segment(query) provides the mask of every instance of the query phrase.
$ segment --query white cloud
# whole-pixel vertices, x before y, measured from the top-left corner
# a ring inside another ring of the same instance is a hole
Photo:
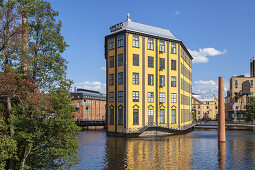
[[[180,11],[176,11],[175,14],[178,15],[180,14]]]
[[[192,93],[198,94],[204,96],[202,97],[214,96],[212,95],[217,96],[218,96],[218,81],[212,80],[201,80],[197,81],[194,81],[194,82],[192,86]],[[225,79],[224,84],[224,90],[226,96],[226,93],[229,88],[229,81]]]
[[[191,62],[196,63],[207,63],[209,61],[207,57],[210,56],[214,56],[224,54],[228,51],[225,48],[224,51],[220,51],[215,49],[216,48],[204,48],[202,49],[197,50],[199,51],[193,50],[193,51],[189,49],[188,49],[190,53],[193,57],[193,61]]]
[[[101,67],[100,69],[104,71],[106,71],[106,67]]]
[[[74,87],[81,88],[85,89],[98,91],[105,94],[106,92],[106,84],[102,83],[103,82],[93,81],[85,81],[80,83],[76,83],[72,86]]]

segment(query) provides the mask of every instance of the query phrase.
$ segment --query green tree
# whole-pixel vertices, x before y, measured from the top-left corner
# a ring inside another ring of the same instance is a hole
[[[0,164],[1,168],[12,169],[32,169],[45,168],[49,169],[68,168],[78,163],[79,159],[77,155],[78,151],[78,144],[77,135],[80,129],[75,124],[72,113],[74,109],[71,104],[68,91],[71,85],[71,81],[66,78],[66,61],[61,55],[67,46],[61,33],[61,22],[56,20],[58,13],[52,9],[50,3],[44,0],[5,0],[1,5],[0,17],[2,22],[0,27],[6,29],[0,33],[0,39],[5,45],[0,46],[0,70],[3,70],[0,74],[0,118],[1,122],[0,131]]]
[[[246,117],[247,121],[253,121],[254,123],[255,119],[255,97],[251,97],[250,96],[249,101],[246,106]]]

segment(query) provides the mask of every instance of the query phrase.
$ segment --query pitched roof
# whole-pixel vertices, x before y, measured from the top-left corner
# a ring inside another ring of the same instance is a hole
[[[131,21],[128,16],[127,20],[126,21],[115,25],[111,27],[110,28],[111,34],[112,34],[125,30],[137,32],[151,35],[160,37],[175,40],[179,40],[175,38],[175,37],[169,30],[157,27],[144,24]],[[113,29],[117,27],[120,29]]]

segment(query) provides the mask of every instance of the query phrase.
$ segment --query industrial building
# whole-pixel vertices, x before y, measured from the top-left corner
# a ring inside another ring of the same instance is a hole
[[[105,121],[106,111],[105,112],[106,102],[106,96],[103,94],[97,91],[90,90],[78,88],[76,91],[76,87],[74,91],[75,92],[71,92],[71,97],[73,104],[75,107],[74,117],[76,121]]]
[[[189,128],[192,124],[191,101],[191,89],[192,57],[184,45],[182,41],[178,40],[169,30],[143,24],[131,21],[129,13],[125,21],[110,27],[110,34],[105,37],[106,80],[107,78],[106,90],[107,102],[106,106],[107,130],[108,134],[127,135],[125,134],[140,133],[150,128],[148,127],[158,127],[165,130],[169,129],[182,130]]]
[[[225,97],[225,101],[226,119],[231,120],[236,120],[234,121],[240,120],[244,120],[245,118],[246,105],[249,101],[249,96],[254,96],[255,90],[254,84],[255,80],[255,57],[252,57],[251,61],[250,62],[250,77],[244,76],[245,75],[235,76],[231,77],[230,82],[230,88],[227,92],[227,96]]]

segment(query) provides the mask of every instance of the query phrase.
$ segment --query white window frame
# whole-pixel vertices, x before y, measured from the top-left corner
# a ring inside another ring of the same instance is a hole
[[[172,103],[176,103],[177,101],[177,94],[175,93],[171,93],[171,101]]]
[[[165,52],[165,41],[161,40],[160,39],[159,48],[160,53],[161,52]]]
[[[148,92],[148,102],[152,103],[153,101],[154,103],[154,92]]]
[[[159,95],[159,101],[162,103],[166,102],[165,101],[165,92],[160,92]]]
[[[154,39],[152,38],[148,38],[148,50],[154,50]]]
[[[133,47],[135,47],[139,48],[139,36],[137,35],[133,35]]]

